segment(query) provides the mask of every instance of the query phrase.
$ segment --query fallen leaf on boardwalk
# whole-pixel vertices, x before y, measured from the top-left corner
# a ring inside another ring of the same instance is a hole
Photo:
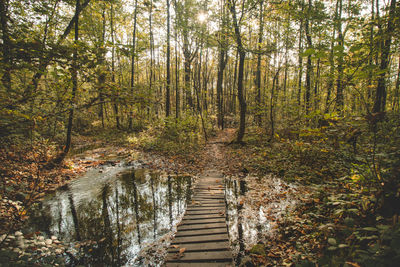
[[[356,263],[350,262],[347,261],[346,264],[348,264],[354,267],[360,267],[360,265]]]
[[[180,254],[183,254],[186,250],[186,248],[181,248],[179,251]]]
[[[175,249],[179,248],[179,245],[171,245],[171,247],[175,248]]]
[[[182,257],[183,255],[179,253],[176,253],[173,257],[174,259],[178,259]]]

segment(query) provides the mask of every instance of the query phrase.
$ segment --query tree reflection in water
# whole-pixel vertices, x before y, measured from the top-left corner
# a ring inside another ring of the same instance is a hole
[[[163,176],[158,173],[143,169],[122,171],[123,167],[104,167],[104,171],[91,170],[84,176],[45,199],[31,214],[27,228],[32,231],[40,231],[49,235],[56,235],[65,242],[70,242],[71,246],[78,247],[79,251],[66,257],[67,262],[72,265],[82,264],[86,266],[119,266],[135,260],[141,250],[150,243],[156,242],[175,227],[186,206],[187,201],[191,195],[191,176]]]

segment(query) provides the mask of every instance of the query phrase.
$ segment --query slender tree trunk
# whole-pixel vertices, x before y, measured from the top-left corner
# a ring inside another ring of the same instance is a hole
[[[275,96],[275,88],[277,88],[278,80],[280,69],[280,67],[278,67],[278,69],[273,78],[273,82],[271,90],[270,103],[270,125],[271,123],[270,136],[269,141],[273,140],[275,132],[275,119],[274,115],[275,109],[274,111],[275,104],[275,100],[274,102]]]
[[[262,122],[261,109],[262,111],[261,100],[261,61],[262,57],[261,52],[261,48],[263,40],[263,30],[264,26],[263,17],[264,17],[263,10],[263,0],[259,1],[259,27],[258,38],[257,49],[259,50],[257,56],[257,63],[255,79],[255,84],[257,92],[256,99],[256,106],[257,104],[255,119],[258,126],[261,126]]]
[[[338,4],[336,4],[334,19],[334,23],[332,28],[331,44],[330,48],[329,61],[330,66],[328,79],[327,86],[327,94],[325,104],[325,113],[329,112],[331,94],[333,90],[334,78],[335,69],[334,58],[335,35],[336,35],[336,27],[338,12]]]
[[[224,101],[223,92],[223,82],[224,72],[227,62],[227,45],[225,39],[226,29],[225,4],[225,0],[222,0],[220,6],[221,15],[221,19],[219,35],[219,55],[218,62],[217,85],[217,123],[219,128],[224,129],[224,116],[223,105]]]
[[[153,0],[150,0],[149,20],[149,25],[150,45],[150,71],[149,84],[149,88],[150,94],[153,94],[153,81],[155,80],[154,61],[154,38],[152,24],[153,4]]]
[[[132,130],[133,124],[133,100],[135,81],[135,72],[136,44],[136,38],[137,18],[137,0],[135,0],[134,7],[134,21],[132,39],[132,45],[131,66],[131,72],[130,89],[130,93],[131,101],[129,115],[129,124],[128,126],[129,130]]]
[[[398,69],[396,83],[395,88],[393,101],[392,108],[393,111],[399,111],[400,105],[400,56],[399,54],[398,61]]]
[[[305,102],[306,114],[308,114],[309,113],[311,108],[310,104],[311,92],[311,77],[313,69],[312,64],[311,53],[309,53],[307,57],[306,70],[306,83]],[[308,3],[307,15],[305,23],[305,30],[307,43],[307,47],[308,49],[312,49],[312,41],[310,25],[311,16],[312,8],[312,0],[309,0]]]
[[[177,0],[174,0],[175,16],[175,30],[174,28],[175,34],[175,83],[175,100],[176,110],[175,115],[176,119],[178,119],[180,115],[180,97],[179,78],[179,69],[178,50],[178,21]]]
[[[321,60],[322,59],[318,58],[317,63],[317,67],[315,80],[314,87],[314,109],[315,111],[320,110],[319,107],[320,100],[319,97],[319,89],[320,71],[320,64]]]
[[[299,40],[298,44],[299,50],[298,54],[299,56],[298,60],[299,64],[298,79],[298,86],[297,103],[300,108],[301,103],[302,85],[303,65],[303,55],[302,57],[303,51],[303,31],[304,23],[303,18],[300,18]],[[302,0],[301,5],[301,10],[303,14],[304,8],[304,0]]]
[[[8,1],[4,0],[0,0],[0,20],[2,32],[2,40],[3,42],[2,47],[2,51],[3,75],[1,80],[7,92],[11,92],[11,68],[12,64],[11,63],[12,59],[11,46],[11,42],[9,34],[8,20]]]
[[[98,78],[99,100],[100,103],[99,108],[99,116],[101,120],[102,124],[102,128],[104,128],[104,86],[106,77],[105,73],[103,69],[104,65],[106,49],[105,51],[105,33],[106,29],[105,10],[105,3],[103,3],[102,18],[103,25],[102,26],[102,33],[99,51],[99,61],[98,59],[99,65],[99,74]]]
[[[368,63],[371,67],[373,64],[373,57],[375,48],[374,35],[374,28],[375,26],[373,22],[375,21],[375,1],[373,0],[371,2],[371,20],[370,24],[369,45],[369,54]],[[372,69],[368,71],[368,79],[367,84],[368,88],[367,93],[368,104],[372,103],[373,93],[372,89],[373,75],[373,71]]]
[[[338,45],[340,48],[340,52],[338,58],[338,62],[337,66],[338,74],[336,82],[336,88],[337,86],[336,95],[336,109],[338,112],[342,112],[344,107],[343,84],[343,74],[344,68],[343,63],[344,37],[342,31],[342,0],[338,0],[338,4],[339,8],[338,13],[337,27],[338,35]]]
[[[238,75],[238,70],[239,56],[239,52],[240,51],[236,50],[236,54],[234,66],[234,72],[232,88],[231,101],[231,113],[236,113],[236,96],[237,96],[234,89],[235,89],[237,85]]]
[[[171,77],[170,70],[170,49],[170,2],[171,1],[167,0],[167,60],[166,73],[167,71],[166,78],[166,117],[169,117],[170,115],[170,94],[171,80],[170,75]]]
[[[71,145],[71,141],[73,122],[74,112],[74,108],[75,100],[78,88],[78,47],[77,49],[79,38],[79,22],[80,4],[80,0],[76,0],[75,16],[75,20],[74,24],[75,24],[74,47],[72,67],[72,71],[71,75],[73,87],[72,90],[71,103],[71,107],[69,111],[69,115],[67,129],[66,142],[64,150],[64,156],[69,152]]]
[[[117,129],[120,129],[120,122],[118,102],[119,94],[118,95],[118,90],[115,85],[115,41],[114,20],[114,11],[113,2],[111,2],[110,22],[111,32],[112,48],[111,69],[111,79],[113,86],[113,104],[115,116],[116,124]]]
[[[385,34],[383,37],[380,59],[380,73],[378,77],[378,81],[376,90],[375,101],[373,109],[373,113],[381,112],[385,112],[386,98],[387,93],[386,90],[386,77],[388,72],[389,64],[390,49],[393,35],[394,31],[394,25],[396,6],[396,0],[391,0],[387,25]]]
[[[244,66],[246,53],[242,43],[242,39],[236,13],[235,6],[232,2],[232,0],[229,0],[229,5],[230,11],[232,15],[235,34],[236,43],[238,47],[239,58],[238,75],[238,97],[240,109],[240,116],[239,127],[236,141],[241,144],[245,133],[246,113],[246,102],[244,97],[243,92]]]

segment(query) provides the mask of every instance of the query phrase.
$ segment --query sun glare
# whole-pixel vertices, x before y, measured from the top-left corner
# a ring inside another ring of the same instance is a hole
[[[197,17],[199,22],[201,23],[205,22],[207,18],[207,14],[205,13],[199,13]]]

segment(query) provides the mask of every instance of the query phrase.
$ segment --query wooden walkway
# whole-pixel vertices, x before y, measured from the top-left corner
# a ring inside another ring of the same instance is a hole
[[[195,188],[192,200],[188,205],[182,221],[178,227],[178,231],[169,248],[165,263],[165,267],[175,267],[188,266],[195,267],[199,266],[214,267],[219,267],[233,266],[233,260],[230,247],[225,216],[224,183],[222,175],[215,171],[213,171],[200,178],[200,180]]]

